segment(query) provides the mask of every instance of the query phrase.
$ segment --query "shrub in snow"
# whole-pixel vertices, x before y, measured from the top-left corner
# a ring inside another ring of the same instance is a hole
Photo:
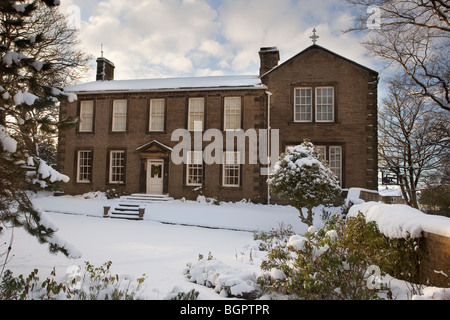
[[[261,231],[263,232],[254,232],[253,240],[258,241],[258,247],[260,251],[268,251],[276,247],[287,243],[287,239],[295,234],[291,225],[285,226],[282,222],[277,230],[273,228],[268,232]]]
[[[313,218],[313,208],[321,204],[333,203],[342,192],[336,177],[327,164],[321,161],[319,153],[309,141],[305,140],[302,144],[295,147],[290,147],[285,153],[281,155],[279,160],[274,167],[273,173],[267,181],[272,192],[284,199],[292,201],[293,205],[299,210],[301,221],[312,226]],[[302,208],[307,208],[307,217],[303,215]]]
[[[80,267],[75,273],[69,273],[60,281],[55,280],[56,273],[54,268],[50,276],[43,281],[39,280],[37,269],[33,270],[26,278],[21,275],[15,278],[10,270],[6,270],[2,278],[0,285],[0,299],[5,300],[114,300],[134,300],[139,298],[141,293],[143,284],[147,278],[144,274],[141,278],[137,278],[127,275],[112,275],[110,271],[111,263],[110,261],[99,267],[94,267],[88,261],[83,275]]]
[[[219,294],[226,297],[236,297],[246,299],[255,299],[261,296],[261,291],[256,282],[256,275],[252,272],[246,272],[240,269],[234,268],[225,264],[221,261],[215,260],[210,254],[207,259],[200,255],[198,262],[188,264],[185,273],[187,277],[190,281],[213,289]]]
[[[373,238],[362,240],[358,233],[363,231],[367,234],[374,230],[372,225],[368,226],[363,217],[353,218],[346,222],[335,217],[321,229],[310,228],[304,236],[294,235],[289,238],[287,244],[276,247],[268,252],[267,259],[261,264],[261,268],[264,272],[258,280],[267,292],[278,292],[302,299],[336,299],[340,300],[369,299],[378,299],[378,290],[383,287],[378,283],[374,286],[368,286],[372,275],[367,272],[373,263],[367,252],[367,247],[372,245]],[[364,226],[362,230],[354,225]]]
[[[174,287],[171,293],[168,294],[165,299],[168,300],[197,300],[200,293],[194,289],[189,290],[191,291],[185,292],[181,290],[183,289],[176,287]]]

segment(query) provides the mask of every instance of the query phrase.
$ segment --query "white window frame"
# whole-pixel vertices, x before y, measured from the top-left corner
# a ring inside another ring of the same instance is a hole
[[[191,151],[187,153],[186,176],[186,186],[199,186],[203,185],[203,175],[204,171],[203,160],[203,151]]]
[[[92,173],[93,155],[93,151],[91,150],[78,150],[77,153],[77,165],[76,182],[79,183],[91,183],[92,181]],[[89,157],[85,156],[89,154]]]
[[[315,87],[315,122],[334,122],[335,112],[335,100],[334,87],[330,86],[325,86],[321,87]],[[326,89],[327,93],[326,97],[320,96],[318,92]],[[327,115],[326,119],[321,118],[319,121],[319,115]],[[322,108],[331,108],[331,113],[329,110],[323,111]],[[329,89],[331,89],[331,95],[327,94]],[[318,101],[324,98],[328,101]],[[331,97],[331,103],[329,100]],[[331,115],[331,119],[329,118]]]
[[[227,187],[240,187],[241,179],[241,172],[240,155],[240,151],[225,151],[223,154],[224,157],[222,173],[222,186]],[[230,175],[231,172],[238,173],[233,175]],[[233,178],[234,182],[230,183]]]
[[[165,100],[163,99],[151,99],[150,101],[149,120],[149,131],[152,132],[163,132],[165,128]]]
[[[200,130],[203,131],[204,125],[205,100],[204,98],[189,98],[188,115],[188,131]],[[201,122],[201,128],[197,128],[196,124],[198,124],[198,122]]]
[[[342,186],[343,164],[343,150],[342,146],[332,145],[328,146],[324,145],[316,145],[315,147],[324,158],[320,160],[324,160],[327,162],[330,169],[337,177],[340,184]],[[335,152],[338,151],[338,153]]]
[[[126,159],[124,150],[110,150],[109,155],[109,183],[112,184],[124,184],[125,182]],[[118,165],[117,161],[122,161],[122,163]],[[116,171],[119,170],[121,171]]]
[[[340,185],[342,186],[343,166],[343,150],[342,146],[334,145],[315,145],[315,147],[318,152],[320,156],[320,160],[325,160],[328,164],[330,169],[337,177]],[[295,147],[295,145],[286,145],[285,150],[286,153],[289,147]],[[339,158],[334,158],[338,155]],[[335,153],[339,150],[338,154]]]
[[[308,122],[308,123],[313,121],[313,97],[312,95],[313,91],[313,87],[295,87],[294,90],[294,122]],[[305,93],[305,95],[302,95],[303,90],[305,92],[309,89],[309,96]],[[300,93],[300,95],[297,95],[298,90]],[[302,119],[302,115],[304,115],[304,119]],[[309,97],[309,104],[307,101]],[[296,109],[299,108],[299,111]],[[305,99],[304,101],[301,99]]]
[[[127,100],[114,100],[113,103],[112,127],[112,131],[115,132],[125,132],[127,129]],[[118,109],[122,108],[122,110]]]
[[[331,170],[337,177],[340,184],[341,184],[342,180],[342,162],[343,158],[342,151],[342,147],[340,146],[329,146],[329,151],[328,162]]]
[[[236,130],[241,129],[242,102],[241,97],[225,97],[224,102],[224,130]]]
[[[93,132],[94,114],[94,101],[81,101],[80,104],[80,117],[79,128],[79,132]]]

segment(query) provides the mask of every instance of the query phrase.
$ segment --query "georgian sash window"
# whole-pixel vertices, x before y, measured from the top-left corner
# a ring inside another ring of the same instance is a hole
[[[114,151],[110,151],[109,158],[109,183],[114,184],[121,184],[125,183],[125,151],[123,150],[112,150]]]
[[[236,130],[241,128],[241,97],[226,97],[224,100],[224,130]]]
[[[92,150],[81,150],[77,151],[77,170],[76,179],[77,183],[90,183],[92,179],[92,168],[93,154]]]
[[[311,122],[312,118],[312,88],[295,88],[295,101],[294,118],[296,122]]]
[[[115,132],[122,132],[126,131],[127,127],[127,100],[114,100],[113,105],[112,131]]]
[[[197,128],[202,131],[204,127],[204,98],[192,98],[190,99],[189,100],[188,121],[188,129],[189,131],[193,131],[196,129],[195,124],[201,124],[201,128]]]
[[[316,122],[334,122],[334,87],[317,87],[316,90]]]
[[[342,147],[340,146],[322,146],[318,145],[320,146],[316,146],[317,149],[321,155],[322,159],[327,161],[331,170],[336,176],[338,179],[338,181],[342,183],[342,164],[343,160],[342,151]]]
[[[199,186],[203,184],[203,151],[192,151],[187,154],[186,175],[186,185],[191,186]]]
[[[165,100],[163,99],[152,99],[150,102],[150,112],[149,127],[149,131],[164,131],[165,117]]]
[[[81,101],[80,106],[80,117],[79,128],[79,132],[91,132],[93,131],[94,115],[94,102],[92,101]]]
[[[294,89],[294,122],[335,122],[335,98],[334,87],[299,87]]]
[[[240,156],[240,152],[224,152],[223,173],[222,171],[223,181],[223,186],[228,187],[240,187],[240,160],[239,162]]]

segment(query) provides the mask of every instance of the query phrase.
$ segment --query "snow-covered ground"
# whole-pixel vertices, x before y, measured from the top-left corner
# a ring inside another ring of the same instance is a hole
[[[190,270],[195,277],[203,275],[196,274],[206,263],[199,264],[199,255],[207,256],[211,254],[214,259],[209,266],[210,270],[217,270],[215,281],[225,283],[234,288],[234,293],[247,288],[251,283],[250,277],[260,272],[259,267],[261,262],[265,257],[265,252],[256,250],[258,245],[253,239],[253,231],[268,231],[279,228],[280,224],[291,225],[297,234],[302,234],[307,230],[307,226],[301,223],[295,208],[288,206],[251,204],[247,202],[214,204],[203,198],[193,201],[176,200],[165,203],[156,203],[148,204],[146,214],[143,221],[137,221],[103,218],[103,206],[112,204],[119,200],[107,200],[102,193],[92,193],[86,196],[68,196],[54,197],[49,194],[41,193],[32,201],[47,212],[48,218],[59,228],[58,235],[72,247],[83,255],[76,259],[69,259],[60,254],[54,255],[49,253],[46,245],[40,244],[20,228],[13,230],[12,258],[6,268],[12,270],[15,276],[21,274],[28,275],[34,268],[38,269],[41,280],[47,277],[55,266],[57,278],[63,278],[70,266],[77,265],[84,267],[86,261],[97,267],[108,261],[112,261],[111,272],[115,274],[139,277],[144,274],[148,276],[141,298],[155,300],[166,299],[178,292],[187,292],[194,289],[200,292],[199,299],[206,300],[229,299],[223,291],[201,285],[190,281],[185,274],[188,263],[192,266]],[[390,278],[394,299],[411,299],[411,293],[403,282]],[[449,290],[431,288],[423,297],[434,295],[435,298],[450,296]],[[322,208],[316,208],[315,225],[320,228],[323,223],[320,218],[322,213]],[[1,238],[6,242],[10,240],[9,231]]]

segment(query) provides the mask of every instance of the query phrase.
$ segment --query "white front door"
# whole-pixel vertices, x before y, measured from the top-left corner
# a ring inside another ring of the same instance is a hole
[[[163,194],[164,174],[164,164],[163,160],[153,160],[149,159],[147,162],[147,194]]]

